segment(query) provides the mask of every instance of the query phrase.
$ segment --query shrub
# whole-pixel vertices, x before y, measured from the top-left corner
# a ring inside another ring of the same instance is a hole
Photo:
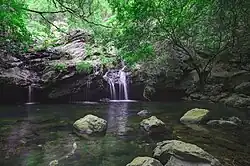
[[[78,73],[84,72],[89,73],[92,71],[92,66],[90,62],[89,62],[84,61],[80,62],[76,65],[76,69]]]
[[[62,72],[68,71],[67,70],[67,65],[62,63],[57,63],[59,64],[55,64],[54,67],[55,71]]]

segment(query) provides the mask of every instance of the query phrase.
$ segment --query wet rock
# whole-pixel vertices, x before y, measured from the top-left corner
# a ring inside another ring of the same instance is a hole
[[[100,102],[105,102],[106,103],[110,101],[110,99],[106,98],[102,98],[104,99],[100,99]]]
[[[250,95],[250,82],[244,82],[240,84],[235,87],[234,91],[238,93],[243,94]]]
[[[242,124],[242,122],[238,117],[232,116],[234,117],[230,117],[225,119],[215,120],[211,120],[207,122],[208,125],[212,125],[216,126],[214,125],[225,126],[237,126]]]
[[[209,110],[205,109],[195,108],[193,109],[192,109],[187,112],[181,117],[180,121],[183,123],[198,123],[202,121],[206,118],[208,113],[209,113]]]
[[[151,113],[147,110],[142,110],[138,112],[137,115],[140,116],[144,117],[150,114]]]
[[[93,115],[90,114],[76,121],[73,125],[76,130],[75,129],[76,134],[83,137],[88,136],[95,136],[105,134],[107,127],[107,121],[103,119]]]
[[[149,157],[136,157],[136,158],[132,160],[133,161],[125,166],[164,166],[160,163],[161,162],[153,158]]]
[[[228,120],[233,122],[237,124],[241,124],[242,122],[242,120],[237,117],[233,116],[231,117],[229,117]]]
[[[231,121],[225,120],[211,120],[207,122],[208,125],[212,125],[213,127],[213,125],[228,126],[237,126],[237,124]]]
[[[150,116],[152,117],[142,120],[140,124],[141,128],[149,134],[159,133],[164,132],[166,132],[166,126],[164,122],[159,119],[155,116]]]
[[[50,162],[49,165],[50,166],[55,166],[59,164],[58,160],[54,160]]]
[[[154,153],[153,156],[158,159],[164,164],[168,162],[167,166],[172,166],[172,163],[178,162],[177,163],[175,166],[181,165],[180,162],[185,162],[192,163],[192,165],[202,164],[210,166],[215,166],[220,165],[220,162],[210,154],[205,151],[199,147],[193,144],[187,143],[177,140],[166,140],[168,141],[164,141],[157,143],[157,147],[154,149]],[[172,156],[176,157],[173,159],[174,158],[171,159]]]

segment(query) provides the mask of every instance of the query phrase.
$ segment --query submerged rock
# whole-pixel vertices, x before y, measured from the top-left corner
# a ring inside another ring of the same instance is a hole
[[[237,117],[233,116],[231,117],[229,117],[228,120],[233,122],[237,124],[241,124],[242,122],[242,120]]]
[[[157,147],[154,149],[154,153],[153,156],[158,159],[163,163],[167,163],[167,166],[173,166],[173,162],[177,164],[174,166],[178,166],[182,164],[180,163],[187,163],[191,165],[204,164],[202,165],[197,165],[200,166],[216,166],[220,165],[220,162],[215,158],[211,155],[199,147],[193,144],[187,143],[177,140],[167,140],[169,141],[164,141],[157,143]],[[170,157],[174,156],[174,158]]]
[[[132,160],[133,161],[126,165],[127,166],[164,166],[160,163],[161,162],[153,158],[149,157],[136,157],[136,158]]]
[[[140,124],[141,128],[149,134],[159,133],[164,132],[166,132],[166,126],[164,122],[159,119],[155,116],[150,116],[152,117],[143,120]]]
[[[238,117],[232,116],[234,117],[230,117],[226,119],[215,120],[211,120],[206,123],[209,125],[213,125],[228,126],[237,126],[242,124],[242,122]]]
[[[231,121],[220,119],[222,120],[211,120],[206,123],[209,125],[214,125],[229,126],[237,126],[237,124]]]
[[[183,123],[198,123],[202,121],[206,118],[208,113],[209,113],[209,110],[205,109],[195,108],[193,109],[192,109],[187,112],[181,117],[180,121]]]
[[[76,134],[77,134],[84,137],[87,136],[94,136],[102,134],[105,134],[107,127],[107,121],[103,119],[93,115],[90,114],[76,121],[73,125],[76,130],[75,129]]]
[[[138,112],[137,115],[140,116],[144,117],[150,114],[151,113],[147,110],[142,110]]]

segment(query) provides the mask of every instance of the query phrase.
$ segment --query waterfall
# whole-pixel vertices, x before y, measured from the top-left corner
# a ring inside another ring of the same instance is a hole
[[[112,79],[109,78],[108,82],[110,91],[110,97],[112,100],[116,100],[117,99],[116,96],[116,91],[114,81],[113,83]]]
[[[124,66],[121,70],[117,70],[109,71],[102,77],[106,80],[109,85],[110,97],[111,100],[128,100],[127,80],[126,72],[124,72],[124,68],[125,68]],[[118,84],[118,86],[115,85]],[[118,96],[117,94],[118,91]]]
[[[119,73],[119,93],[120,99],[123,99],[128,100],[127,85],[126,73],[122,70],[120,70]],[[121,97],[124,96],[124,98]]]
[[[32,101],[32,87],[33,86],[29,85],[28,90],[28,102],[31,103]]]

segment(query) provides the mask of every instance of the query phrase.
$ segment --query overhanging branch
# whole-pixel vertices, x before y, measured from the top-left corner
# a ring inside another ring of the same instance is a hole
[[[21,8],[24,10],[35,13],[40,14],[52,14],[63,13],[68,12],[66,10],[60,11],[39,11],[31,9],[25,8]]]

